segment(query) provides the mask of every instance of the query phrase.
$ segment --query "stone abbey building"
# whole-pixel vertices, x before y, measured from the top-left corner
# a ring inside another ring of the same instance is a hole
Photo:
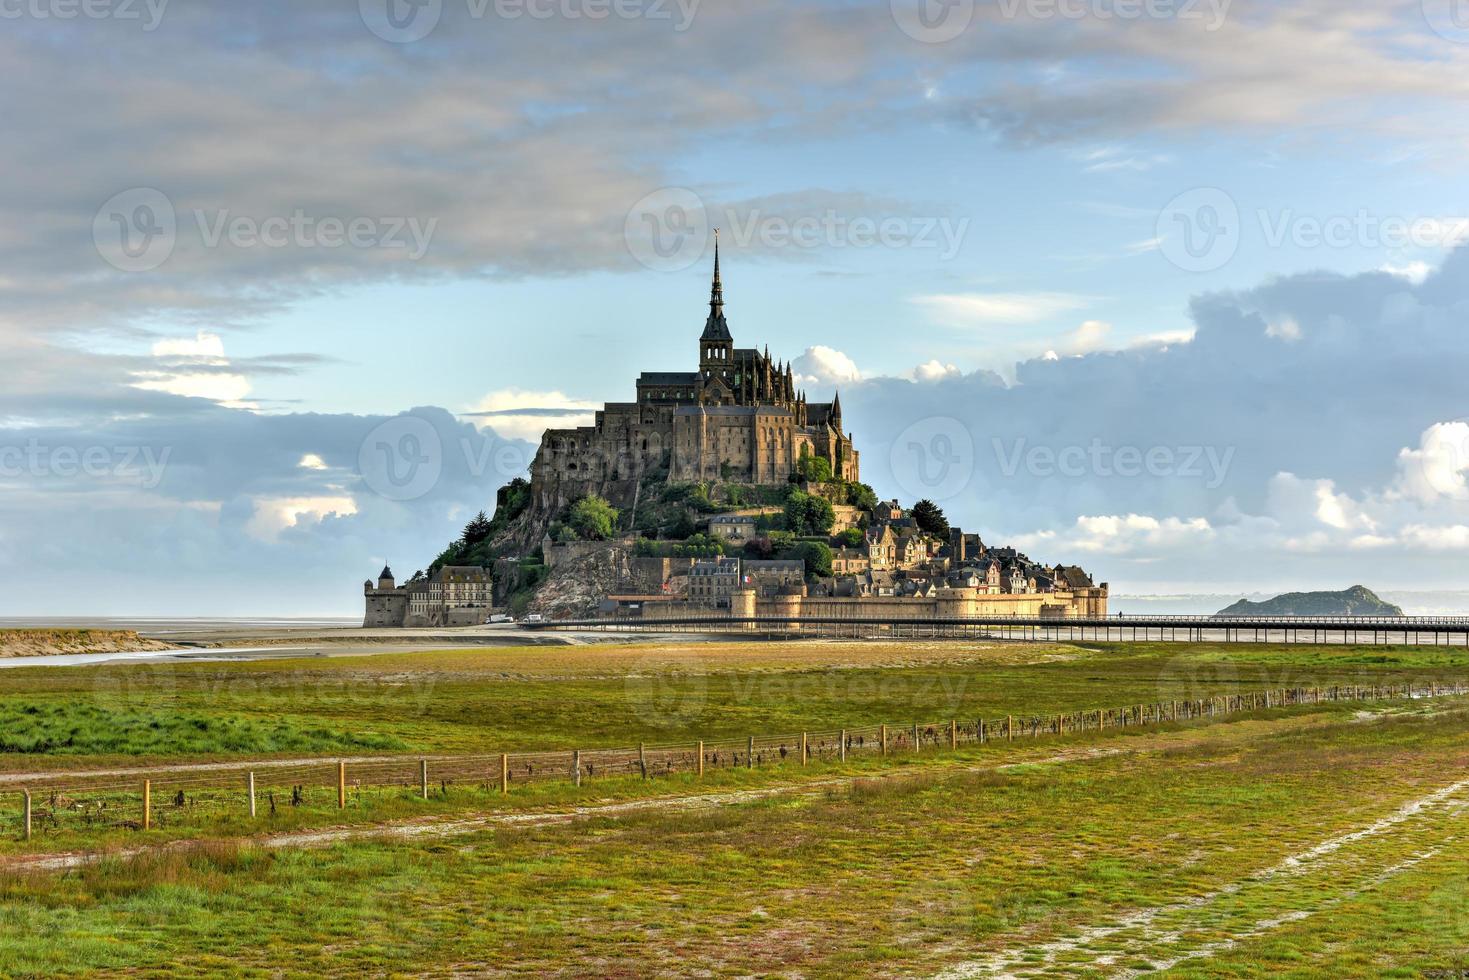
[[[569,502],[592,492],[626,504],[642,475],[666,469],[671,482],[720,481],[762,485],[786,484],[803,455],[827,459],[834,477],[854,481],[860,478],[859,455],[843,428],[839,395],[830,402],[811,402],[797,385],[790,365],[772,360],[768,349],[737,348],[725,317],[717,239],[709,311],[698,345],[698,370],[682,372],[644,372],[636,382],[636,401],[605,404],[590,427],[546,431],[531,469],[534,504],[541,513],[554,513]]]

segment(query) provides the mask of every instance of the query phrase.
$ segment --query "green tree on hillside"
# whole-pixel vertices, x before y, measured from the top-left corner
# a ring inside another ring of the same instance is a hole
[[[835,514],[831,503],[824,498],[795,490],[788,498],[785,509],[786,530],[800,536],[829,534],[835,522]]]
[[[823,484],[832,481],[832,471],[830,463],[824,457],[812,456],[803,445],[803,452],[797,463],[797,474],[805,481],[809,483]]]
[[[950,532],[950,526],[942,510],[932,500],[924,499],[917,502],[912,509],[911,513],[917,527],[921,530],[934,535],[947,538]]]
[[[612,537],[619,517],[619,511],[603,498],[592,493],[578,500],[571,506],[568,517],[568,523],[578,536],[586,540],[606,540]]]
[[[808,579],[825,578],[832,576],[833,552],[829,546],[820,542],[802,541],[783,554],[782,558],[801,560],[805,563],[805,571]]]
[[[866,484],[853,482],[846,485],[846,504],[854,506],[865,512],[872,512],[878,504],[878,497],[872,487]]]
[[[687,539],[694,535],[697,530],[697,522],[693,512],[686,508],[681,508],[673,523],[667,528],[666,533],[669,538],[682,540]]]
[[[490,537],[493,530],[492,524],[482,509],[464,528],[461,539],[464,545],[471,548]]]

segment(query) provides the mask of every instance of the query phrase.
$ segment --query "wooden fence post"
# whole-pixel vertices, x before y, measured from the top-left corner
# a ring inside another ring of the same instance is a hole
[[[29,790],[23,790],[23,832],[24,838],[27,842],[32,839],[32,797]]]
[[[256,779],[254,771],[249,771],[248,779],[249,815],[253,820],[257,814],[256,787]]]
[[[705,762],[704,743],[702,740],[697,743],[697,772],[698,778],[702,779],[704,775]]]
[[[346,766],[345,761],[339,761],[338,770],[338,803],[339,809],[344,809],[346,802]]]
[[[747,769],[751,769],[753,767],[754,745],[754,737],[749,735],[747,742]]]
[[[957,732],[957,719],[951,719],[950,732],[950,746],[951,750],[956,750],[958,737]]]
[[[581,787],[581,754],[579,749],[573,751],[572,759],[573,773],[573,781],[575,786]]]
[[[912,751],[915,752],[919,751],[919,726],[916,722],[912,727]]]
[[[985,724],[982,718],[977,721],[977,729],[978,741],[982,746],[985,742],[986,738]]]
[[[142,830],[148,830],[151,826],[151,781],[146,779],[143,782],[142,801]]]
[[[500,778],[502,795],[508,794],[509,784],[509,775],[508,754],[502,752],[501,757],[501,769]]]
[[[639,743],[639,766],[641,775],[644,780],[648,779],[648,772],[646,760],[646,754],[645,743]]]
[[[1014,737],[1014,724],[1013,715],[1007,715],[1006,724],[1006,733],[1007,741],[1013,741]]]
[[[801,759],[801,763],[804,767],[808,762],[809,754],[808,735],[804,730],[801,734],[800,745]]]
[[[847,734],[845,729],[842,729],[839,734],[839,761],[844,763],[846,761],[847,747]]]
[[[885,757],[887,755],[888,747],[887,727],[885,724],[880,726],[881,755]]]
[[[422,799],[427,800],[429,796],[428,769],[428,764],[426,759],[420,759],[420,772],[421,794]]]

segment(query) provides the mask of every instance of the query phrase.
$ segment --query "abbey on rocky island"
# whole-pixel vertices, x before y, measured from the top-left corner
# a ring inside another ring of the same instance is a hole
[[[517,478],[498,491],[493,522],[480,515],[428,570],[399,587],[388,569],[363,585],[367,626],[466,626],[512,610],[560,619],[594,616],[725,614],[737,619],[930,621],[986,617],[1105,618],[1109,591],[1076,566],[1040,564],[1013,548],[993,547],[949,524],[932,501],[920,502],[910,515],[898,501],[880,501],[860,480],[860,455],[842,425],[841,401],[809,402],[790,364],[772,359],[768,350],[737,347],[725,317],[717,238],[708,313],[698,341],[698,371],[642,373],[636,381],[636,401],[606,403],[588,427],[545,430],[527,480]],[[604,526],[576,524],[575,512],[583,501],[602,514]]]

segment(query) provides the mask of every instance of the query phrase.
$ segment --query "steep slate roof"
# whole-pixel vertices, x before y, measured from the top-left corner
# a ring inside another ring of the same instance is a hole
[[[643,372],[639,377],[638,382],[639,386],[652,385],[696,385],[699,380],[699,374],[695,372]]]

